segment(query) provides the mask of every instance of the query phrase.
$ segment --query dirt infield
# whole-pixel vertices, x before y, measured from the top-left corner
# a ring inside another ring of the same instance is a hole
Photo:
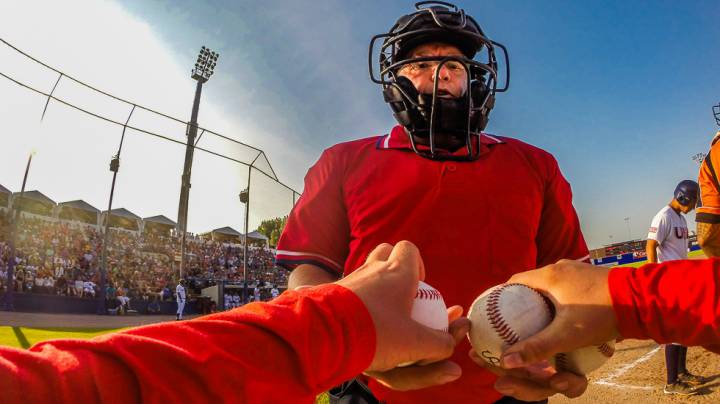
[[[589,386],[587,392],[579,398],[571,400],[564,397],[555,397],[550,400],[552,404],[629,403],[680,403],[691,402],[714,403],[720,402],[720,357],[701,348],[689,348],[687,356],[687,365],[690,372],[707,377],[709,381],[699,389],[699,395],[688,397],[664,394],[665,374],[664,350],[661,346],[651,341],[626,340],[616,345],[616,353],[603,367],[589,376]]]
[[[93,328],[116,328],[136,326],[156,323],[168,321],[175,321],[175,316],[171,315],[115,316],[107,316],[80,314],[58,314],[36,313],[10,312],[0,311],[0,326],[26,327],[39,328],[64,327]],[[198,316],[186,316],[183,318],[187,319]]]

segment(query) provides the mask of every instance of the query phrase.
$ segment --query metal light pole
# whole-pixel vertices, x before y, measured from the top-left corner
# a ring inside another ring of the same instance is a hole
[[[105,300],[106,300],[107,265],[107,253],[110,231],[109,226],[115,186],[120,163],[120,156],[124,140],[125,131],[136,106],[133,105],[123,130],[117,154],[112,157],[110,164],[110,170],[113,174],[107,212],[105,216],[103,242],[103,246],[101,254],[100,277],[98,285],[99,289],[96,313],[100,315],[106,314]]]
[[[213,73],[219,54],[203,46],[200,51],[192,73],[191,77],[197,81],[195,96],[192,109],[191,118],[187,130],[187,141],[185,159],[183,173],[181,179],[181,189],[178,214],[178,229],[182,232],[181,247],[181,260],[179,274],[181,279],[184,275],[186,259],[186,239],[188,207],[189,193],[191,185],[190,181],[193,157],[198,125],[197,120],[202,89],[202,85],[209,80]]]
[[[8,285],[5,300],[5,310],[10,311],[14,311],[14,269],[16,262],[16,249],[17,227],[20,211],[19,206],[13,205],[12,220],[11,227],[10,250],[9,260],[7,274],[7,278]],[[29,156],[24,175],[20,194],[19,203],[24,205],[24,193],[27,180],[32,159],[35,153],[33,150]]]
[[[249,190],[250,180],[250,176],[248,176],[248,187],[239,194],[239,198],[241,203],[245,204],[244,225],[243,255],[243,305],[247,298],[247,276],[248,250],[247,240],[248,228],[249,202],[250,194]],[[249,167],[249,174],[251,171],[251,167]]]

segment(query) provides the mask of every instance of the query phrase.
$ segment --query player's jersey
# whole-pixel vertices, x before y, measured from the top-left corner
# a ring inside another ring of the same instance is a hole
[[[647,237],[658,242],[658,262],[673,260],[683,259],[687,258],[688,250],[688,229],[686,220],[684,216],[674,210],[670,206],[666,206],[658,212],[653,219]]]
[[[390,134],[339,144],[325,151],[306,176],[304,191],[290,215],[278,245],[277,264],[289,269],[304,263],[316,265],[337,276],[350,273],[362,265],[369,253],[380,244],[409,240],[419,248],[426,270],[426,281],[441,292],[447,304],[468,307],[483,290],[507,280],[512,274],[552,263],[562,258],[587,260],[588,252],[572,202],[570,186],[562,175],[554,158],[547,152],[514,139],[483,135],[474,137],[473,147],[480,147],[480,157],[472,162],[438,161],[423,158],[414,153],[404,128],[397,125]],[[464,340],[457,348],[453,359],[463,367],[462,382],[410,392],[392,391],[374,382],[370,386],[380,399],[390,402],[460,402],[491,403],[501,396],[493,387],[495,376],[473,363],[467,355],[469,344]]]
[[[711,144],[710,150],[701,165],[698,178],[698,182],[700,190],[700,195],[696,212],[696,222],[715,224],[720,222],[720,184],[718,181],[718,171],[720,168],[720,141],[720,130],[715,136]]]
[[[185,289],[182,285],[178,284],[176,288],[176,297],[179,303],[180,301],[184,302],[186,298],[186,294]]]

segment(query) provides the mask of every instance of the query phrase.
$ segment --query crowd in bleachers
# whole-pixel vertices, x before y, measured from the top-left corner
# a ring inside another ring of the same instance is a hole
[[[99,268],[101,261],[103,234],[97,226],[40,217],[24,217],[19,221],[16,239],[16,258],[14,291],[24,293],[39,293],[94,298],[99,292]],[[180,238],[172,234],[149,230],[143,233],[111,228],[107,262],[107,299],[125,302],[135,299],[154,300],[172,300],[179,272]],[[190,294],[199,294],[201,289],[222,280],[243,282],[243,249],[241,245],[217,242],[196,237],[187,237],[187,250],[186,277]],[[254,285],[285,285],[288,280],[284,270],[274,268],[274,252],[266,247],[248,246],[247,283]],[[11,230],[8,219],[0,210],[0,292],[8,286],[7,268],[11,255],[9,245]]]

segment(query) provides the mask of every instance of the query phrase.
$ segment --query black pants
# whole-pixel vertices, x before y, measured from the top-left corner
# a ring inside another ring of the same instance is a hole
[[[667,375],[667,384],[673,384],[677,382],[679,374],[685,373],[687,372],[686,365],[686,361],[687,347],[679,345],[669,344],[665,346],[665,352]]]

